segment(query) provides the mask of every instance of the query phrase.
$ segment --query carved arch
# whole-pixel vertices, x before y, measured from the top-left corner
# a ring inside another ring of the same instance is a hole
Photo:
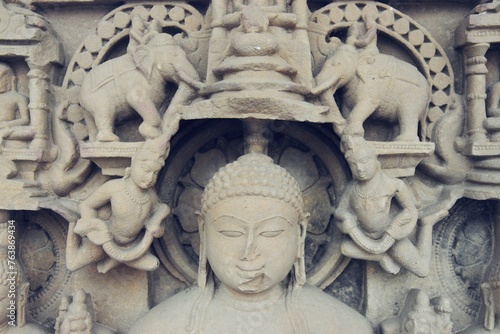
[[[162,4],[148,3],[139,5],[135,4],[124,5],[114,10],[105,16],[98,24],[95,34],[88,36],[78,48],[71,60],[64,79],[62,87],[66,89],[76,86],[80,86],[87,73],[93,68],[101,63],[106,57],[108,53],[115,45],[129,34],[131,23],[131,16],[137,14],[147,21],[155,19],[159,20],[163,27],[173,27],[182,30],[188,37],[201,38],[205,35],[204,16],[193,7],[187,4],[178,2],[167,2]]]

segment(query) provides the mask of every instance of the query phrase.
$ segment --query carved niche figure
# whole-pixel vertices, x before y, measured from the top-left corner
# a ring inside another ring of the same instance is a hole
[[[129,333],[247,333],[251,332],[268,333],[333,333],[354,334],[373,333],[370,323],[355,311],[318,289],[306,284],[304,257],[304,246],[308,214],[304,212],[303,199],[297,182],[285,169],[274,164],[271,158],[259,153],[249,153],[220,169],[207,184],[202,197],[202,208],[199,214],[200,248],[200,260],[197,285],[168,299],[154,308],[136,322]]]
[[[55,330],[55,334],[111,334],[115,332],[106,327],[95,322],[87,304],[87,293],[82,289],[78,289],[73,296],[71,304],[67,296],[61,299],[61,305],[59,309],[59,314],[56,320]]]
[[[481,286],[485,311],[484,314],[484,320],[483,324],[470,327],[462,332],[464,334],[469,334],[492,333],[490,334],[500,333],[500,322],[498,318],[500,315],[500,262],[497,262],[494,266],[488,278]]]
[[[17,78],[12,69],[9,65],[0,62],[0,104],[2,111],[0,114],[0,154],[2,150],[3,141],[7,139],[29,141],[33,139],[34,135],[34,131],[29,125],[30,119],[27,98],[17,91]],[[13,162],[5,158],[0,156],[0,176],[7,178],[14,176],[17,170]]]
[[[451,308],[449,299],[442,297],[437,297],[430,300],[428,295],[423,291],[419,289],[412,289],[408,294],[401,314],[397,317],[386,319],[380,325],[381,334],[452,334],[452,324],[450,318]]]
[[[159,264],[158,259],[148,251],[153,240],[162,236],[164,231],[163,222],[170,212],[169,206],[160,202],[154,189],[158,173],[164,164],[165,148],[159,145],[160,141],[147,141],[143,146],[132,158],[131,167],[127,168],[126,175],[122,178],[109,181],[104,184],[80,204],[81,217],[76,223],[70,223],[67,241],[67,263],[68,269],[73,271],[92,263],[98,262],[97,267],[99,272],[104,273],[122,263],[135,268],[148,271],[155,270]]]
[[[320,72],[316,75],[315,79],[317,86],[311,90],[314,95],[320,95],[320,102],[329,107],[336,120],[333,125],[335,131],[340,137],[344,134],[364,136],[363,124],[369,116],[373,116],[399,125],[399,135],[394,138],[395,141],[419,141],[418,132],[419,120],[423,120],[430,98],[430,87],[425,77],[412,65],[389,55],[380,54],[376,45],[376,23],[371,19],[366,19],[364,28],[355,24],[349,30],[346,45],[339,41],[330,51]],[[343,88],[342,113],[340,112],[333,95],[339,88]]]
[[[438,220],[446,215],[447,211],[441,211],[420,219],[420,227],[418,232],[416,246],[408,238],[417,225],[418,211],[415,205],[415,198],[404,181],[390,176],[381,170],[381,165],[373,148],[361,137],[343,136],[342,145],[354,179],[346,186],[342,193],[337,207],[334,213],[340,230],[349,237],[342,241],[341,248],[342,253],[348,257],[379,262],[383,269],[393,274],[397,274],[403,266],[416,275],[422,277],[426,276],[430,271],[432,236],[432,227]]]
[[[114,134],[115,121],[130,118],[134,110],[142,117],[143,122],[139,127],[139,133],[148,140],[158,137],[161,133],[161,119],[158,108],[166,98],[165,87],[166,82],[172,82],[180,85],[184,83],[193,88],[200,88],[201,84],[198,73],[188,59],[186,53],[170,34],[155,32],[154,28],[150,39],[145,36],[140,40],[144,43],[133,48],[133,56],[127,54],[103,63],[91,70],[82,83],[80,95],[80,103],[93,118],[97,132],[96,140],[101,142],[118,141],[119,137]],[[191,98],[192,91],[180,88],[176,91],[183,96],[177,96],[172,100],[181,105]]]
[[[28,300],[29,287],[29,283],[26,281],[22,267],[12,253],[8,253],[9,240],[16,240],[7,238],[15,231],[8,228],[8,224],[3,218],[8,216],[3,211],[0,215],[1,222],[0,225],[0,334],[38,334],[49,333],[46,329],[40,325],[26,322],[26,308]]]

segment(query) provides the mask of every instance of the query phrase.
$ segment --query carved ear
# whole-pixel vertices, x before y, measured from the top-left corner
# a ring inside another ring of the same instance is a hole
[[[487,330],[491,331],[494,329],[495,325],[495,307],[493,298],[493,294],[489,283],[482,283],[481,288],[483,296],[483,301],[485,305],[486,310],[485,311],[484,326]]]
[[[151,57],[151,52],[149,48],[146,46],[140,45],[134,50],[133,57],[136,65],[145,75],[148,80],[151,76],[154,65],[154,60],[152,56]]]
[[[297,286],[302,286],[306,283],[305,260],[305,240],[307,233],[307,229],[308,221],[310,214],[306,212],[300,217],[299,226],[299,241],[297,257],[294,265],[295,277]]]
[[[205,218],[200,211],[196,211],[195,214],[197,216],[199,229],[200,241],[199,262],[198,277],[197,281],[198,285],[201,289],[205,289],[207,281],[207,266],[206,243],[205,224],[204,222]]]

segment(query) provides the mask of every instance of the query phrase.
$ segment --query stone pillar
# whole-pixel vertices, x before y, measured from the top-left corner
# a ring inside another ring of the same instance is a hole
[[[50,90],[49,76],[46,71],[45,71],[29,63],[31,69],[28,74],[29,82],[29,97],[30,101],[29,106],[31,125],[35,132],[35,136],[30,146],[31,149],[42,149],[46,150],[49,149],[49,119],[50,108],[49,105],[49,88]]]
[[[468,147],[475,143],[482,143],[487,142],[486,131],[483,124],[486,118],[486,75],[488,71],[486,65],[487,60],[485,55],[490,45],[486,42],[469,45],[464,48],[466,84],[467,127]]]

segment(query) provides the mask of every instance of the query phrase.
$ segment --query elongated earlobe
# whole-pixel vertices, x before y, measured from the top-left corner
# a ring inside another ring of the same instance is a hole
[[[484,325],[485,329],[491,331],[494,329],[495,325],[495,307],[493,298],[493,294],[489,283],[483,283],[481,286],[481,290],[482,290],[485,307],[486,308],[485,312]]]
[[[305,240],[307,233],[307,228],[308,220],[310,213],[306,213],[301,217],[301,221],[299,223],[299,240],[297,256],[294,266],[295,276],[296,282],[296,286],[303,286],[306,282],[305,259]]]
[[[207,277],[207,268],[206,245],[206,236],[205,231],[204,216],[198,211],[196,211],[196,215],[198,220],[199,233],[200,237],[200,249],[199,260],[198,277],[197,281],[200,288],[205,289],[206,285]]]

